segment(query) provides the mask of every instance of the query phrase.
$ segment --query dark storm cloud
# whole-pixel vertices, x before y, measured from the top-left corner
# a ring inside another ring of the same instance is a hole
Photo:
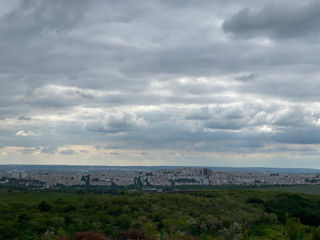
[[[314,35],[318,36],[320,28],[319,26],[320,20],[320,2],[311,0],[313,1],[297,1],[271,2],[258,9],[253,9],[249,7],[246,7],[242,9],[228,19],[223,22],[223,30],[228,33],[229,32],[241,37],[253,37],[264,36],[274,38],[287,38],[306,37],[310,35]]]

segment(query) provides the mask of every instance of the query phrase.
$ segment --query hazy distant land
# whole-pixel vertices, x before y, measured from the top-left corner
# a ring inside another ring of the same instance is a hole
[[[163,169],[173,169],[189,167],[194,168],[208,168],[213,171],[226,171],[249,172],[259,172],[282,173],[311,173],[320,174],[320,169],[304,168],[281,168],[259,167],[223,167],[201,166],[103,166],[81,165],[27,165],[17,164],[19,165],[11,164],[6,165],[0,165],[0,172],[7,171],[12,171],[16,170],[21,171],[46,171],[50,172],[59,171],[76,171],[81,172],[104,171],[114,171],[118,170],[125,171],[155,171]]]

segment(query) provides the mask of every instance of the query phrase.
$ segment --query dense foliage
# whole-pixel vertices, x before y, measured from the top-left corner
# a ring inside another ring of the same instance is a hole
[[[97,194],[81,194],[62,192],[43,192],[0,189],[0,239],[73,239],[88,239],[80,236],[93,236],[92,239],[142,239],[161,239],[161,234],[164,239],[302,239],[320,239],[320,196],[314,195],[246,190],[210,191],[152,193],[134,192],[123,192],[117,195]]]

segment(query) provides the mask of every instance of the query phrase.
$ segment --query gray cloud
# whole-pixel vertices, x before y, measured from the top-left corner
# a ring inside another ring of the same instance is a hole
[[[297,128],[289,127],[280,133],[275,135],[274,138],[277,141],[282,143],[299,144],[319,144],[320,142],[320,138],[319,136],[320,132],[320,128],[318,127],[305,127]]]
[[[60,154],[71,155],[75,153],[75,151],[71,149],[67,149],[65,150],[59,151]]]
[[[3,0],[0,5],[0,147],[9,151],[0,155],[0,163],[32,154],[41,156],[44,162],[50,162],[60,151],[59,158],[72,158],[76,152],[78,161],[83,153],[83,163],[110,150],[113,159],[125,158],[125,151],[136,150],[137,154],[126,160],[129,164],[136,165],[142,156],[154,157],[149,151],[157,152],[157,158],[170,163],[170,153],[196,151],[194,155],[211,154],[262,154],[266,160],[270,153],[295,151],[298,147],[300,156],[316,156],[317,151],[306,145],[319,144],[318,134],[320,126],[319,72],[318,41],[320,4],[315,1],[257,1],[253,0],[237,1],[172,1],[166,0],[146,2],[136,0],[114,1],[73,0],[69,1],[41,1],[25,0],[15,1]],[[19,155],[12,157],[10,151],[19,151]],[[94,155],[88,146],[93,146]],[[196,161],[200,159],[189,156]]]
[[[9,12],[2,16],[2,20],[0,26],[0,30],[4,35],[5,38],[18,41],[20,37],[33,36],[35,37],[42,34],[45,31],[61,31],[72,28],[76,23],[84,17],[85,11],[88,11],[88,1],[83,0],[77,1],[72,0],[67,2],[62,0],[54,1],[50,0],[45,2],[40,2],[32,0],[25,0],[23,1],[16,1],[18,4]]]
[[[116,155],[114,156],[120,155],[120,153],[116,151],[111,152],[108,154],[112,155]]]
[[[44,153],[49,154],[53,154],[57,152],[57,148],[55,147],[49,146],[44,147],[40,148],[41,152]]]
[[[285,38],[306,37],[312,35],[318,35],[320,28],[319,29],[320,17],[320,4],[316,1],[306,1],[302,2],[296,1],[286,1],[282,2],[271,2],[258,9],[253,9],[249,7],[246,7],[242,9],[228,19],[223,22],[223,31],[235,34],[236,36],[247,37],[255,37],[262,36],[274,38]]]
[[[18,118],[19,120],[26,121],[30,121],[31,119],[31,118],[26,116],[22,116]]]
[[[253,80],[257,77],[256,74],[252,73],[250,74],[241,76],[234,78],[237,80],[243,82],[248,82]]]
[[[96,119],[87,121],[85,125],[85,129],[89,131],[97,132],[112,133],[126,132],[136,130],[141,127],[142,127],[148,124],[147,123],[144,119],[140,118],[137,118],[135,114],[126,113],[120,114],[111,114],[108,116],[101,116],[101,119]]]

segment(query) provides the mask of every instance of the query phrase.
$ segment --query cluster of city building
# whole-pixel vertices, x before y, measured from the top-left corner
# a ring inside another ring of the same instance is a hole
[[[288,185],[311,184],[320,184],[320,175],[309,173],[282,173],[260,172],[221,171],[213,171],[207,168],[198,168],[184,167],[186,168],[168,169],[153,171],[100,171],[87,173],[71,172],[47,172],[43,171],[37,172],[33,172],[17,171],[13,170],[0,173],[0,184],[4,184],[12,182],[35,188],[55,188],[63,186],[140,186],[144,187],[151,186],[164,186],[201,185]]]

